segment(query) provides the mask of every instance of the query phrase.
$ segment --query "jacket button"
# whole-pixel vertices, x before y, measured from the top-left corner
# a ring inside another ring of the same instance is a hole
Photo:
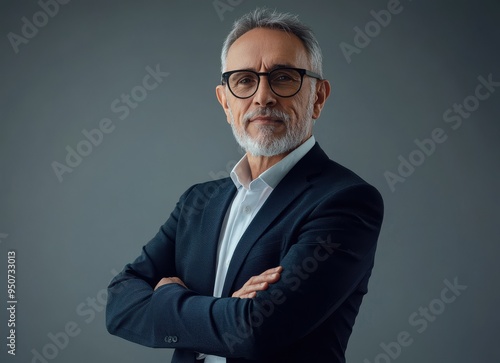
[[[176,336],[166,336],[164,339],[165,342],[168,343],[176,343],[178,341],[178,337]]]

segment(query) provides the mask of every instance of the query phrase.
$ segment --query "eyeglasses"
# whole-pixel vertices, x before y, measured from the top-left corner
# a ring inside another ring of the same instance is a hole
[[[244,99],[251,97],[257,92],[260,82],[260,76],[267,76],[267,80],[271,90],[280,97],[287,98],[296,95],[300,90],[302,86],[304,75],[322,80],[320,75],[306,69],[294,68],[278,68],[268,72],[257,72],[249,70],[235,70],[222,73],[222,85],[227,84],[232,94],[237,98]]]

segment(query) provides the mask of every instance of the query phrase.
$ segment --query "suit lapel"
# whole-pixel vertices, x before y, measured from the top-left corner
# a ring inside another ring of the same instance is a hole
[[[206,228],[203,236],[199,239],[202,241],[200,249],[198,253],[200,265],[195,267],[198,271],[205,271],[202,275],[197,277],[200,283],[197,290],[206,294],[212,295],[215,281],[216,266],[217,258],[217,249],[222,226],[226,212],[234,196],[236,189],[232,181],[228,178],[220,183],[213,195],[208,201],[204,209],[202,223]]]
[[[247,255],[258,239],[290,203],[310,187],[309,179],[313,175],[321,172],[321,164],[329,159],[317,143],[289,172],[272,192],[262,207],[252,221],[239,241],[232,258],[228,270],[222,293],[222,296],[228,296],[233,286],[234,281]]]

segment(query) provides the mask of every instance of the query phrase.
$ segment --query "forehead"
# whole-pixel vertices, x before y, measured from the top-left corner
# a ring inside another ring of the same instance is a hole
[[[257,28],[249,31],[241,36],[233,43],[229,49],[226,61],[226,70],[242,69],[267,70],[277,65],[285,65],[302,68],[309,68],[309,63],[306,48],[300,39],[294,34],[279,30],[261,28]]]

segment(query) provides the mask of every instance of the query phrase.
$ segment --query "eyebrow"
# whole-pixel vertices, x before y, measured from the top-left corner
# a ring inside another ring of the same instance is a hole
[[[277,69],[284,68],[297,68],[293,65],[289,64],[274,64],[269,68],[269,72],[270,72]],[[260,72],[256,69],[257,68],[251,67],[247,68],[243,68],[240,70],[248,70],[256,72]]]

